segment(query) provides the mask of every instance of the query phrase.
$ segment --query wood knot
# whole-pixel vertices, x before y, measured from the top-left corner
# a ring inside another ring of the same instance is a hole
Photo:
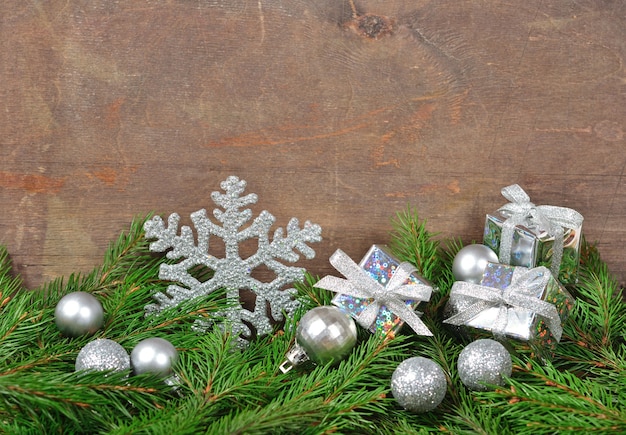
[[[346,23],[346,27],[353,31],[360,36],[361,36],[371,39],[378,39],[393,32],[393,20],[388,17],[368,13],[366,14],[358,15]]]

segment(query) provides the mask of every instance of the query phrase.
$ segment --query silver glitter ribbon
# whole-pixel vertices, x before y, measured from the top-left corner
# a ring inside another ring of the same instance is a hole
[[[337,293],[365,299],[373,300],[356,318],[357,322],[365,328],[369,328],[374,322],[382,306],[387,307],[392,313],[405,322],[419,335],[432,336],[431,332],[414,311],[407,306],[405,301],[409,300],[418,301],[429,301],[433,290],[430,286],[419,283],[404,284],[405,282],[416,269],[408,262],[400,263],[386,286],[381,285],[377,280],[373,278],[347,255],[343,251],[338,249],[328,260],[334,268],[348,279],[344,279],[332,276],[326,276],[316,283],[315,287],[321,288]]]
[[[499,261],[506,264],[510,264],[513,238],[515,226],[528,223],[546,231],[554,239],[551,266],[551,270],[554,276],[558,278],[563,254],[563,242],[564,228],[575,228],[582,225],[583,219],[581,214],[570,208],[545,205],[536,206],[534,203],[530,202],[530,198],[519,185],[515,184],[502,189],[501,194],[511,202],[503,206],[498,210],[510,216],[503,222],[501,233],[499,255]]]
[[[462,281],[455,282],[451,290],[451,296],[477,299],[478,301],[467,308],[445,320],[444,323],[460,326],[466,324],[482,311],[491,308],[500,308],[491,328],[493,333],[497,337],[504,337],[508,319],[508,310],[512,308],[519,308],[529,310],[543,319],[558,342],[562,335],[562,327],[559,315],[555,306],[537,297],[544,289],[552,277],[551,272],[545,267],[541,266],[530,269],[518,267],[514,270],[511,284],[505,290]]]

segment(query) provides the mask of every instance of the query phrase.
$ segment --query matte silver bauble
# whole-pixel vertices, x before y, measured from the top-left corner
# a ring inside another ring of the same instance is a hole
[[[85,292],[74,292],[66,295],[59,301],[55,309],[55,322],[60,331],[66,336],[75,337],[83,335],[90,335],[96,332],[103,326],[104,320],[104,312],[101,304],[95,296]]]
[[[454,258],[452,266],[452,272],[456,281],[464,281],[478,284],[481,280],[488,262],[498,262],[498,257],[496,253],[487,246],[479,244],[473,244],[460,249]]]
[[[75,366],[76,371],[92,370],[97,371],[130,371],[130,358],[127,352],[121,345],[114,341],[109,339],[96,339],[83,347],[77,355]]]
[[[151,373],[161,377],[165,377],[171,374],[174,366],[178,360],[178,353],[175,347],[169,341],[162,338],[155,337],[142,340],[135,346],[130,355],[131,366],[134,374]]]
[[[304,350],[309,359],[318,364],[325,364],[331,361],[338,361],[344,358],[350,353],[356,342],[357,336],[357,330],[353,319],[334,306],[320,306],[310,310],[301,319],[296,331],[296,341]]]
[[[393,373],[391,381],[391,390],[394,397],[398,404],[409,411],[419,413],[427,412],[433,410],[441,403],[445,396],[447,388],[447,383],[445,374],[443,370],[438,364],[431,360],[423,357],[413,357],[407,359],[400,363]]]
[[[503,385],[505,377],[510,377],[512,372],[512,362],[510,354],[502,344],[492,339],[481,339],[468,344],[459,355],[457,367],[460,378],[464,385],[472,390],[485,391],[489,389],[489,385]]]

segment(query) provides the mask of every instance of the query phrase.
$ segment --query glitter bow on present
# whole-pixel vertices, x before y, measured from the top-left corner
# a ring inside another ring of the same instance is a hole
[[[575,228],[582,225],[583,219],[581,214],[570,208],[545,205],[537,206],[531,202],[526,192],[519,185],[515,184],[502,189],[501,194],[511,202],[498,209],[509,216],[502,225],[499,255],[500,263],[510,264],[513,235],[516,226],[529,222],[544,230],[554,239],[551,270],[555,277],[558,277],[563,254],[563,242],[564,228]]]
[[[464,325],[480,313],[489,308],[500,308],[491,328],[494,336],[503,336],[507,325],[508,317],[508,310],[518,308],[525,309],[541,317],[546,323],[556,341],[560,341],[562,333],[561,319],[555,306],[537,297],[548,284],[552,276],[547,268],[542,266],[531,269],[517,267],[513,275],[511,284],[505,289],[494,288],[462,281],[455,282],[451,290],[451,295],[456,297],[471,298],[479,300],[443,322],[457,326]]]
[[[356,318],[357,322],[366,329],[374,322],[380,309],[384,306],[400,319],[405,322],[419,335],[429,336],[433,335],[416,313],[406,305],[406,301],[429,301],[433,290],[430,286],[419,283],[405,284],[406,280],[416,270],[410,263],[406,262],[399,264],[389,282],[384,286],[374,279],[339,248],[329,259],[330,264],[348,279],[344,279],[332,276],[326,276],[316,283],[315,287],[321,288],[337,293],[370,300],[372,301]]]

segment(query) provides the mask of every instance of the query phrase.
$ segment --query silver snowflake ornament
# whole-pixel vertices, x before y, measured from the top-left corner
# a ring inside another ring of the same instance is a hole
[[[166,225],[161,217],[155,216],[144,224],[145,237],[151,239],[150,250],[156,252],[166,252],[167,259],[176,260],[173,264],[164,264],[160,266],[159,278],[177,283],[169,286],[166,291],[157,293],[153,296],[157,303],[145,306],[146,314],[158,313],[167,308],[177,306],[182,302],[205,296],[220,288],[226,289],[228,301],[235,307],[224,312],[216,313],[216,317],[225,318],[231,331],[238,337],[240,345],[245,346],[251,337],[269,333],[272,329],[271,319],[283,321],[283,311],[291,315],[300,303],[294,299],[295,289],[286,287],[304,278],[305,269],[287,265],[283,262],[296,262],[300,257],[298,251],[308,259],[314,258],[316,252],[306,244],[321,241],[321,226],[306,221],[302,229],[297,218],[292,218],[286,226],[286,235],[282,228],[277,228],[270,241],[269,232],[276,218],[264,210],[246,227],[252,216],[252,211],[244,207],[257,202],[257,194],[241,196],[247,183],[232,175],[219,185],[225,193],[213,192],[211,198],[220,208],[214,209],[213,214],[220,225],[208,218],[204,208],[189,215],[196,231],[196,236],[190,226],[182,226],[178,235],[180,216],[175,213],[170,215]],[[254,238],[259,243],[256,252],[246,258],[242,258],[239,251],[240,243]],[[221,239],[225,249],[224,258],[219,258],[209,253],[211,235]],[[240,299],[240,290],[252,291],[256,297],[254,310],[250,311],[242,306]],[[269,282],[262,282],[252,276],[253,270],[264,266],[275,274],[275,278]],[[189,271],[202,265],[214,272],[207,281],[200,281]],[[196,329],[204,330],[211,324],[199,319],[196,323]]]

